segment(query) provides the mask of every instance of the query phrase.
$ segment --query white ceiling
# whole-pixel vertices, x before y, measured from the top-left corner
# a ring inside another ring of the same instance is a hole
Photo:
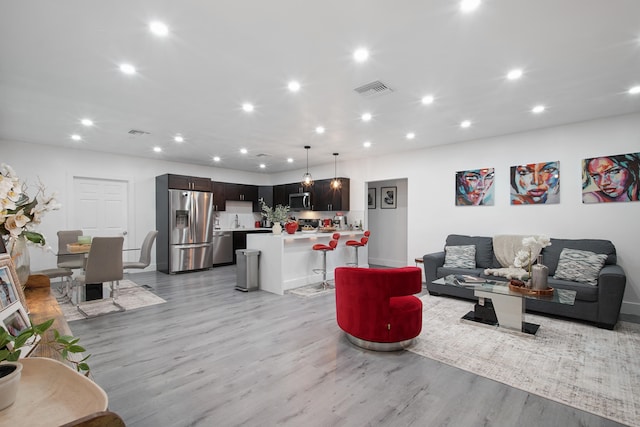
[[[457,0],[334,0],[312,1],[288,0],[59,0],[0,1],[0,140],[22,141],[208,165],[215,154],[221,157],[220,167],[257,172],[260,161],[266,163],[265,173],[305,168],[305,145],[310,145],[309,164],[333,163],[332,152],[340,152],[339,161],[433,146],[640,111],[640,96],[626,93],[631,86],[640,85],[640,0],[485,0],[475,13],[461,14]],[[357,94],[353,89],[376,80],[386,83],[394,92],[369,98]],[[146,29],[151,20],[165,21],[171,32],[168,38],[157,38]],[[363,46],[370,50],[370,59],[362,64],[352,61],[353,49]],[[117,69],[124,61],[136,65],[139,73],[128,77]],[[525,75],[515,82],[505,79],[506,72],[520,66]],[[303,89],[295,95],[286,89],[289,79],[299,79]],[[432,106],[421,105],[420,98],[431,92],[437,97]],[[547,105],[547,111],[537,116],[529,111],[538,102]],[[248,100],[257,106],[252,114],[243,113],[240,105]],[[85,128],[78,122],[86,116],[96,121],[94,128]],[[374,115],[372,122],[364,123],[358,117],[367,110]],[[459,123],[466,118],[474,123],[469,129],[460,129]],[[149,135],[133,136],[126,133],[132,129],[147,131]],[[187,140],[180,145],[171,139],[178,132]],[[320,124],[326,128],[325,135],[317,135],[314,130]],[[74,132],[83,135],[81,143],[69,139]],[[416,132],[414,141],[404,138],[408,131]],[[156,144],[165,150],[158,155],[151,150]],[[250,151],[245,156],[238,152],[242,146]],[[373,144],[368,150],[361,145],[368,140]]]

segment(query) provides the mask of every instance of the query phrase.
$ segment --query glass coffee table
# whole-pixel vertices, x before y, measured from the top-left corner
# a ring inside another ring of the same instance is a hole
[[[546,295],[532,294],[513,291],[509,289],[509,281],[484,280],[480,278],[465,280],[464,276],[454,275],[449,275],[432,282],[436,284],[474,289],[474,295],[479,298],[474,309],[461,318],[464,320],[494,326],[512,331],[521,332],[526,334],[535,335],[540,325],[529,323],[524,321],[525,303],[526,298],[548,301],[552,303],[574,305],[576,291],[560,289],[554,289],[552,294]]]

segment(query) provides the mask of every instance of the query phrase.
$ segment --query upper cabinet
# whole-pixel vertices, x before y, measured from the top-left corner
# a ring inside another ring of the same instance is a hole
[[[261,212],[261,208],[260,201],[263,201],[267,205],[271,207],[274,206],[274,186],[258,186],[258,201],[254,204],[253,208],[253,212]]]
[[[348,178],[339,178],[341,182],[341,187],[335,190],[331,185],[332,179],[322,180],[315,181],[313,186],[312,201],[313,211],[348,211],[350,208],[350,182]]]
[[[252,202],[254,212],[259,211],[258,194],[258,186],[252,185],[218,182],[212,181],[214,197],[214,211],[226,211],[226,201],[243,201]]]
[[[221,182],[212,181],[213,191],[213,207],[214,211],[226,211],[226,184]]]
[[[168,188],[173,189],[187,190],[204,191],[208,192],[212,191],[212,181],[208,178],[204,178],[180,175],[168,174]]]
[[[288,194],[286,191],[286,185],[284,184],[273,186],[273,204],[269,206],[273,207],[279,205],[284,205],[282,206],[288,205],[289,201],[288,198]]]

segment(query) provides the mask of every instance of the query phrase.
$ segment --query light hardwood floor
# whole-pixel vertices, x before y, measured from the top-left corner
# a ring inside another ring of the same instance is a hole
[[[335,321],[335,302],[333,294],[304,299],[291,295],[279,296],[260,291],[247,293],[235,291],[235,266],[229,266],[201,272],[173,275],[154,272],[131,274],[129,278],[167,300],[166,304],[70,323],[71,329],[92,355],[90,362],[94,378],[108,393],[111,410],[116,412],[131,426],[416,426],[613,426],[617,423],[519,390],[409,352],[378,353],[360,349],[348,343]]]

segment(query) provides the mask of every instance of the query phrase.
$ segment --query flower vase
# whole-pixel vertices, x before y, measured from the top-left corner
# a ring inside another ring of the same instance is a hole
[[[531,267],[532,277],[531,275],[532,287],[533,290],[544,290],[548,289],[548,277],[549,271],[548,267],[542,264],[543,260],[543,256],[538,254],[537,263]]]
[[[26,238],[22,236],[10,239],[9,246],[9,253],[15,267],[20,285],[24,288],[30,274],[30,258]]]
[[[272,231],[274,235],[280,235],[282,232],[282,227],[280,223],[279,222],[275,222],[272,228]]]

